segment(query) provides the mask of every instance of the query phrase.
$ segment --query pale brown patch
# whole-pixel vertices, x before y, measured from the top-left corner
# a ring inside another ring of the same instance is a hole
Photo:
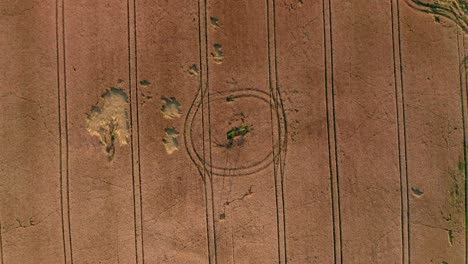
[[[113,160],[115,153],[115,141],[119,142],[120,145],[127,145],[130,140],[130,133],[128,117],[129,109],[128,98],[126,93],[123,89],[113,87],[104,93],[99,100],[96,106],[93,106],[87,117],[87,131],[92,135],[98,137],[100,141],[105,147],[109,160]]]
[[[223,62],[224,58],[224,52],[223,48],[221,44],[214,44],[214,50],[211,54],[212,58],[215,63],[220,64]]]
[[[179,146],[177,138],[179,136],[179,132],[174,128],[166,128],[165,131],[166,135],[164,139],[163,137],[163,143],[165,147],[166,151],[169,155],[173,153],[177,150],[178,150]]]
[[[182,111],[181,113],[180,104],[175,97],[168,98],[164,97],[162,97],[162,98],[164,104],[161,109],[161,112],[164,118],[168,119],[172,119],[181,117]]]

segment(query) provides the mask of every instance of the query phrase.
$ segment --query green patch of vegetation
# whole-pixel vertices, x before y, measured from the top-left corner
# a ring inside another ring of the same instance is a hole
[[[461,174],[464,174],[465,173],[465,169],[466,165],[465,162],[461,161],[459,161],[458,165],[458,169]]]
[[[219,216],[220,221],[221,220],[224,220],[226,217],[225,213],[221,213]]]
[[[179,135],[179,132],[174,128],[165,128],[164,130],[166,134],[171,136],[175,136]]]
[[[440,18],[443,17],[451,20],[458,24],[467,34],[468,32],[468,2],[465,0],[409,0],[412,6],[423,12],[432,14],[436,16],[435,21],[439,23],[441,22]]]
[[[415,187],[411,187],[412,192],[413,190],[414,195],[418,196],[418,197],[423,195],[425,193],[420,189]]]
[[[199,71],[198,66],[196,64],[192,64],[189,68],[189,71],[188,71],[190,75],[198,75]]]
[[[214,48],[217,53],[219,56],[223,56],[224,55],[224,51],[222,49],[222,45],[220,44],[214,44]]]
[[[139,82],[141,83],[140,84],[144,86],[147,86],[152,85],[150,84],[152,83],[147,80],[143,80]]]
[[[234,138],[239,136],[243,136],[250,132],[252,130],[249,126],[245,125],[243,125],[241,126],[232,128],[232,129],[227,132],[227,139],[229,140],[233,140]]]
[[[221,44],[214,44],[214,51],[212,52],[211,53],[212,58],[216,63],[221,64],[223,60],[224,56],[224,52],[223,47]]]
[[[215,17],[210,17],[211,25],[215,27],[219,27],[220,26],[219,21],[219,19]]]

